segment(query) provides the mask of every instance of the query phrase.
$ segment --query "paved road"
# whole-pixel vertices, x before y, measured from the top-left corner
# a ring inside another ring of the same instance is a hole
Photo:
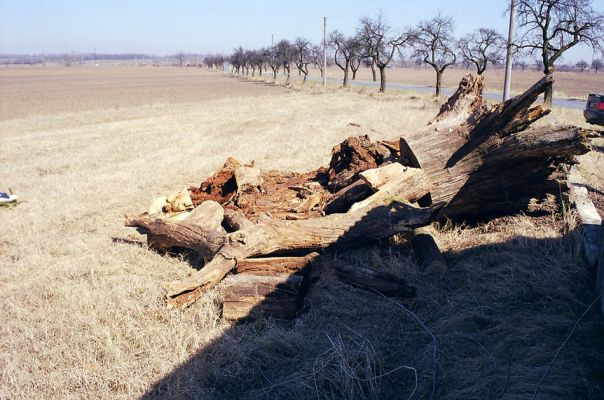
[[[397,83],[388,83],[387,87],[391,89],[410,91],[414,91],[422,93],[434,93],[435,89],[433,86],[416,86]],[[559,107],[583,110],[585,106],[586,100],[553,99],[553,105]],[[356,80],[354,81],[350,80],[349,83],[352,86],[358,86],[379,87],[379,82],[365,81]],[[483,92],[483,98],[487,100],[500,101],[502,98],[502,94],[497,92]],[[449,96],[453,94],[455,89],[447,88],[442,88],[441,92],[445,95]],[[328,83],[340,83],[341,79],[327,78]],[[321,77],[309,77],[310,80],[320,81]]]

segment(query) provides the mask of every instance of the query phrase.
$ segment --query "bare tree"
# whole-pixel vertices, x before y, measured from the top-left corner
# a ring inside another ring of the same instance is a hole
[[[267,65],[271,68],[273,80],[276,80],[277,74],[281,66],[280,60],[277,57],[276,47],[272,46],[268,51],[267,55],[266,60]]]
[[[246,61],[245,51],[241,45],[238,49],[234,49],[233,53],[230,58],[231,67],[233,73],[242,74],[244,73],[244,68]]]
[[[185,53],[181,51],[177,52],[175,55],[176,59],[177,58],[179,62],[179,66],[181,66],[182,68],[184,61]]]
[[[540,59],[536,59],[535,61],[535,65],[537,70],[542,71],[543,69],[543,61]]]
[[[348,87],[348,78],[351,60],[354,49],[352,45],[351,46],[352,39],[345,36],[340,32],[336,30],[331,33],[329,37],[329,44],[334,50],[333,58],[336,65],[342,70],[344,74],[342,86],[344,87]]]
[[[503,59],[503,51],[505,48],[505,41],[504,37],[493,29],[485,28],[481,28],[476,31],[467,35],[459,40],[458,46],[463,60],[471,63],[475,65],[477,70],[477,75],[482,75],[487,67],[488,63],[495,65]]]
[[[380,92],[385,92],[386,88],[386,68],[390,63],[396,51],[406,44],[411,42],[412,35],[410,31],[400,34],[394,34],[391,27],[381,14],[373,18],[364,17],[360,19],[360,26],[358,36],[369,58],[373,59],[373,64],[377,67],[380,73]]]
[[[286,80],[285,84],[287,85],[290,83],[291,75],[291,65],[295,58],[295,52],[293,47],[291,43],[287,40],[282,40],[277,43],[275,51],[276,58],[279,63],[283,68],[283,70],[286,75]]]
[[[591,68],[595,71],[596,75],[600,69],[604,68],[604,61],[601,59],[594,59],[591,64]]]
[[[445,70],[456,62],[455,45],[455,41],[453,34],[454,25],[451,16],[444,16],[439,13],[432,19],[428,21],[423,21],[419,23],[415,37],[414,43],[415,49],[415,55],[423,57],[423,61],[433,67],[436,72],[436,96],[440,95],[442,83],[442,76]]]
[[[323,78],[323,76],[325,72],[323,66],[323,46],[321,45],[313,45],[310,50],[310,56],[312,64],[319,68],[321,78]]]
[[[297,38],[294,43],[293,47],[295,58],[295,63],[298,70],[300,72],[304,75],[303,78],[303,82],[306,82],[309,71],[308,70],[308,64],[313,63],[313,58],[311,52],[311,43],[307,39],[301,38]]]
[[[580,60],[580,61],[576,63],[576,67],[579,68],[580,72],[583,73],[587,68],[588,70],[589,64],[584,60]]]
[[[592,0],[517,0],[518,25],[521,33],[520,41],[516,46],[520,49],[526,49],[530,54],[539,53],[543,63],[543,71],[545,75],[552,75],[555,70],[554,66],[557,60],[569,49],[578,44],[585,44],[602,52],[604,39],[604,14],[595,11],[592,6]],[[553,87],[550,85],[544,94],[544,104],[551,105],[553,97]]]

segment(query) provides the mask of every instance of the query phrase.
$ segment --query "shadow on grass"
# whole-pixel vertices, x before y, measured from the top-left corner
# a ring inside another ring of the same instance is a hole
[[[378,246],[366,246],[345,252],[328,251],[312,272],[315,281],[306,298],[303,312],[293,321],[262,319],[247,323],[236,323],[151,387],[142,399],[184,398],[189,399],[364,399],[429,398],[432,382],[432,343],[430,337],[399,307],[374,293],[356,289],[336,279],[330,265],[341,260],[397,273],[418,289],[417,297],[404,304],[419,316],[438,338],[437,398],[458,399],[490,398],[530,399],[551,358],[570,331],[575,321],[595,296],[593,283],[580,258],[575,233],[560,238],[535,238],[522,236],[500,243],[485,243],[444,254],[451,270],[441,277],[419,274],[408,246],[387,241]],[[604,322],[594,308],[583,321],[554,364],[539,392],[539,399],[604,398]]]

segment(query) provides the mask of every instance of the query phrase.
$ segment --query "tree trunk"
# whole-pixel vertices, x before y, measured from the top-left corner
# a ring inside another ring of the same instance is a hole
[[[553,98],[553,84],[547,87],[544,93],[544,106],[548,107],[548,108],[552,106]],[[553,81],[553,74],[551,75],[546,75],[552,78]]]
[[[434,186],[430,194],[432,201],[446,203],[440,214],[454,219],[481,218],[503,214],[521,209],[533,198],[546,193],[555,193],[559,191],[557,182],[550,178],[552,164],[556,165],[570,156],[583,154],[590,150],[582,129],[571,127],[543,127],[525,130],[532,123],[551,112],[539,106],[528,108],[551,83],[551,77],[545,77],[523,94],[492,107],[482,100],[483,77],[463,79],[457,91],[442,108],[436,118],[432,120],[427,129],[403,135],[400,146],[402,159],[410,160],[409,165],[423,168]]]
[[[442,78],[442,73],[440,70],[436,70],[436,84],[435,95],[436,97],[440,96],[441,92]]]
[[[379,92],[384,93],[386,90],[386,66],[382,66],[379,68],[380,74],[380,87]]]
[[[348,76],[349,72],[348,67],[344,70],[343,84],[341,85],[345,88],[348,87]]]
[[[376,71],[375,69],[375,65],[372,61],[371,67],[372,75],[372,81],[375,82],[377,81]]]

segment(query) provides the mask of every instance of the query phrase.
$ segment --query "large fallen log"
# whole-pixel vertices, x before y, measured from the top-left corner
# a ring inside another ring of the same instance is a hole
[[[530,108],[539,95],[552,83],[551,78],[544,78],[520,96],[494,106],[489,105],[482,99],[483,79],[469,75],[461,81],[459,88],[425,129],[408,133],[393,141],[374,143],[366,136],[350,138],[334,148],[329,166],[305,173],[274,171],[262,172],[252,165],[242,166],[236,160],[228,159],[224,167],[197,187],[189,189],[191,202],[196,208],[173,217],[144,214],[126,219],[126,225],[143,229],[147,233],[150,245],[160,250],[179,247],[193,250],[210,262],[186,279],[165,284],[169,303],[179,307],[188,305],[206,289],[218,283],[243,260],[280,256],[297,256],[332,247],[358,245],[426,225],[439,216],[456,219],[481,218],[515,211],[526,206],[532,198],[548,193],[557,193],[560,180],[566,180],[566,170],[559,165],[590,150],[584,131],[573,127],[552,127],[528,128],[531,124],[550,112],[540,106]],[[198,208],[205,207],[211,215],[207,218],[192,217]],[[173,210],[163,201],[160,208]],[[209,200],[217,202],[210,207],[204,204]],[[415,207],[411,202],[417,202],[422,208]]]

